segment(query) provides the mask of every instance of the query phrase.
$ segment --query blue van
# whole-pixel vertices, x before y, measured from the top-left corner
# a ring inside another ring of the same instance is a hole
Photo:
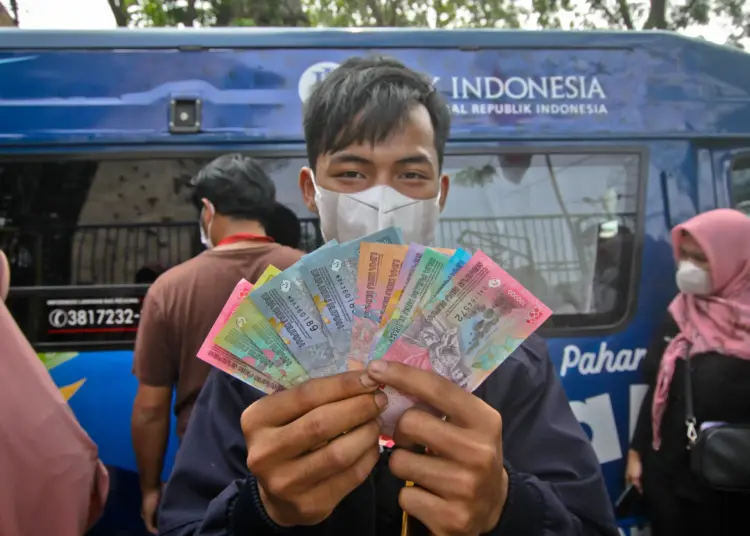
[[[277,184],[278,199],[300,218],[304,248],[313,249],[321,241],[316,219],[302,203],[295,177],[306,162],[301,123],[301,107],[313,84],[350,56],[382,52],[430,75],[449,102],[455,119],[444,168],[452,178],[451,194],[439,225],[438,245],[484,250],[556,311],[542,331],[575,413],[590,434],[613,498],[621,492],[627,446],[644,392],[638,373],[647,345],[675,292],[669,228],[699,212],[717,207],[750,206],[750,54],[663,32],[536,32],[502,31],[227,29],[223,30],[0,31],[0,246],[11,258],[13,277],[9,306],[113,473],[112,494],[103,525],[110,524],[109,534],[139,534],[137,476],[129,429],[131,405],[137,384],[130,371],[141,300],[156,274],[200,252],[197,217],[186,190],[190,177],[213,156],[234,150],[258,157]]]

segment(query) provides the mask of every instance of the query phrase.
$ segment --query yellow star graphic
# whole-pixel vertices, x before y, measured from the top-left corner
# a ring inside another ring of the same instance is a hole
[[[69,385],[61,387],[59,389],[65,401],[69,401],[72,397],[82,386],[86,380],[85,378]]]
[[[73,359],[78,356],[78,352],[54,352],[50,353],[41,353],[37,355],[44,364],[48,371],[50,371],[62,364]],[[83,378],[83,379],[68,385],[58,388],[65,401],[69,401],[84,384],[87,378]]]

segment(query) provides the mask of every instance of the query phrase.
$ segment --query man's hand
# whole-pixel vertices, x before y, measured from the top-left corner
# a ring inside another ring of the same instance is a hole
[[[395,476],[415,483],[415,487],[405,487],[400,491],[399,504],[408,514],[418,519],[436,536],[465,535],[475,536],[489,532],[498,524],[508,494],[508,475],[503,466],[502,443],[502,418],[494,409],[476,397],[439,375],[397,363],[380,360],[369,364],[368,372],[373,379],[424,402],[447,416],[445,421],[418,409],[407,410],[397,423],[394,438],[396,445],[406,447],[395,450],[390,457],[390,469]],[[428,448],[428,454],[417,454],[407,449],[415,444]]]
[[[271,519],[281,526],[315,525],[325,520],[344,497],[365,481],[379,457],[378,438],[381,429],[376,419],[388,401],[383,393],[375,393],[378,384],[361,371],[312,380],[297,387],[262,398],[243,411],[241,423],[248,450],[247,465],[257,480],[261,499]]]
[[[131,421],[131,434],[138,468],[142,498],[141,515],[148,531],[153,534],[157,534],[157,512],[163,487],[161,477],[163,462],[168,440],[170,420],[171,397],[172,391],[171,387],[157,387],[139,384],[134,403]]]
[[[142,501],[141,516],[148,531],[152,534],[158,534],[157,523],[157,511],[161,499],[162,487],[157,487],[159,488],[143,491],[142,494]]]

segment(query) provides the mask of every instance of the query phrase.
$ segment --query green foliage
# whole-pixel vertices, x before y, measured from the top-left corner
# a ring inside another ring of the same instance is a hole
[[[119,26],[152,27],[162,27],[183,26],[188,27],[227,26],[308,26],[308,21],[300,0],[266,0],[262,1],[238,0],[107,0]]]
[[[622,0],[586,0],[589,11],[583,15],[583,26],[591,28],[640,29],[649,30],[653,29],[678,31],[703,26],[723,20],[729,24],[727,43],[739,46],[741,40],[750,37],[750,7],[745,0],[639,0],[632,1]]]
[[[750,36],[750,2],[742,0],[582,0],[532,0],[525,2],[514,0],[211,0],[107,0],[119,26],[155,27],[172,26],[258,26],[385,27],[482,28],[515,28],[532,26],[542,28],[636,29],[682,30],[691,27],[706,25],[713,20],[721,19],[729,22],[727,41],[735,44]]]
[[[422,2],[405,0],[308,0],[305,5],[312,26],[343,27],[349,26],[370,27],[413,27],[458,28],[464,27],[485,28],[501,27],[508,28],[519,28],[528,12],[515,0],[427,0]],[[557,0],[534,0],[544,3],[557,3]]]
[[[694,25],[703,25],[708,23],[714,0],[689,0],[685,2],[664,0],[637,0],[633,1],[619,0],[587,0],[590,10],[590,15],[603,21],[604,27],[635,30],[636,29],[658,29],[679,30]]]

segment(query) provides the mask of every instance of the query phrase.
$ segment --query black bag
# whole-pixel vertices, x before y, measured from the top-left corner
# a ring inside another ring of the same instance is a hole
[[[615,517],[620,520],[630,518],[640,518],[646,516],[645,506],[642,493],[637,490],[634,485],[630,484],[626,488],[615,503]]]
[[[691,470],[703,484],[715,490],[731,492],[750,492],[750,424],[730,424],[720,423],[700,430],[694,415],[690,364],[688,347],[685,357],[684,367],[686,424]]]

